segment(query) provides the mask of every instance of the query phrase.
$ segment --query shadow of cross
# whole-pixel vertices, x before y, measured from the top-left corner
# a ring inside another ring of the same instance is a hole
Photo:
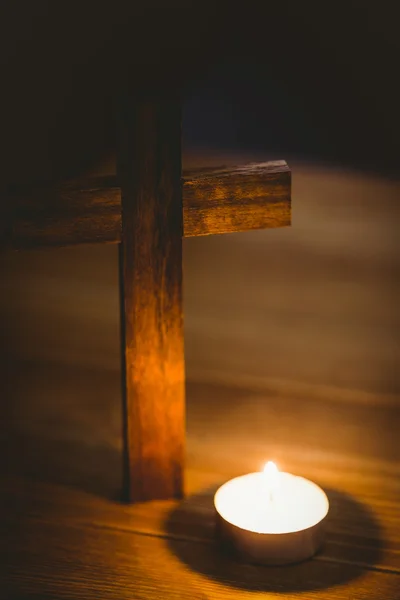
[[[119,107],[119,140],[117,176],[75,180],[52,185],[48,184],[10,191],[6,218],[2,218],[1,246],[16,249],[88,243],[120,243],[120,267],[122,386],[124,423],[125,495],[130,502],[181,497],[183,493],[185,422],[184,352],[182,308],[182,237],[208,235],[290,225],[291,173],[285,161],[254,163],[240,166],[200,169],[181,175],[181,103],[175,97],[157,96],[144,100],[131,99],[128,94]]]

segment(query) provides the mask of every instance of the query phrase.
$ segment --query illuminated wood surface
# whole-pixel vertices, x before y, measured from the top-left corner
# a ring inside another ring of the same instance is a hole
[[[126,497],[131,502],[153,499],[182,497],[185,435],[185,385],[182,293],[182,210],[181,175],[181,113],[179,101],[168,97],[162,101],[152,99],[140,102],[129,101],[122,110],[119,174],[122,192],[122,242],[120,246],[120,280],[122,335],[122,386],[124,401],[124,427],[126,478]]]

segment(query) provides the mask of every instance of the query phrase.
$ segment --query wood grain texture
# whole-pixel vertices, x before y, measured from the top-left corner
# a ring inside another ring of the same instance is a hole
[[[2,216],[1,246],[18,249],[33,247],[60,246],[90,243],[115,243],[121,240],[121,192],[114,176],[82,182],[73,182],[51,186],[42,185],[33,190],[25,186],[11,193],[5,204],[9,206],[7,213]]]
[[[184,189],[184,236],[189,237],[286,226],[291,224],[290,201],[291,179],[290,171],[284,160],[274,162],[256,163],[230,168],[198,170],[185,176]]]
[[[55,186],[42,186],[34,190],[27,188],[14,191],[7,202],[11,207],[7,215],[3,215],[0,246],[18,249],[22,248],[106,242],[115,244],[121,240],[121,193],[115,176],[106,176]],[[184,237],[189,237],[273,227],[290,226],[291,174],[285,161],[263,163],[252,163],[234,167],[221,167],[198,169],[185,173],[183,177],[183,227]]]
[[[130,103],[127,99],[121,107],[119,171],[122,193],[122,239],[120,257],[122,315],[123,393],[125,400],[124,416],[125,426],[126,485],[130,501],[182,496],[185,427],[184,362],[182,300],[182,204],[180,178],[181,170],[181,118],[179,101],[172,99],[156,98]]]
[[[179,599],[255,599],[267,598],[294,600],[300,595],[307,600],[348,600],[354,598],[365,600],[396,600],[398,591],[399,575],[374,571],[355,571],[353,564],[339,565],[333,562],[312,561],[286,568],[259,568],[235,563],[222,555],[215,544],[203,544],[185,540],[171,540],[158,536],[149,536],[111,528],[99,528],[90,524],[83,525],[67,524],[58,522],[52,518],[46,519],[32,516],[19,523],[10,522],[2,540],[0,554],[3,568],[8,572],[5,582],[7,600],[22,598],[105,598],[110,599],[139,598],[143,600],[156,598]],[[180,555],[184,555],[188,564],[196,564],[196,571],[180,560]]]

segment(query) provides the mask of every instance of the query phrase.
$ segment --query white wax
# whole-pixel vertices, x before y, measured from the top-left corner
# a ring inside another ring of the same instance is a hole
[[[257,533],[270,534],[280,534],[300,531],[316,525],[327,515],[329,508],[329,503],[326,495],[321,488],[311,481],[288,473],[280,472],[278,483],[271,496],[266,483],[265,473],[257,472],[238,477],[229,481],[220,487],[215,496],[214,501],[216,509],[223,519],[235,526]]]

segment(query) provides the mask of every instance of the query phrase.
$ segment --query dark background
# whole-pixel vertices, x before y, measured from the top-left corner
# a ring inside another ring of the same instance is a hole
[[[179,78],[183,83],[185,100],[184,140],[189,145],[206,147],[211,144],[243,150],[251,149],[288,156],[296,155],[396,174],[399,155],[398,82],[399,35],[397,3],[388,1],[304,2],[299,1],[230,3],[224,2],[73,2],[36,2],[3,0],[1,7],[0,57],[2,85],[1,133],[3,150],[1,181],[6,185],[12,181],[66,177],[86,169],[107,155],[114,144],[114,103],[120,89],[128,82],[139,89],[143,81],[152,82],[163,80],[168,86]]]

